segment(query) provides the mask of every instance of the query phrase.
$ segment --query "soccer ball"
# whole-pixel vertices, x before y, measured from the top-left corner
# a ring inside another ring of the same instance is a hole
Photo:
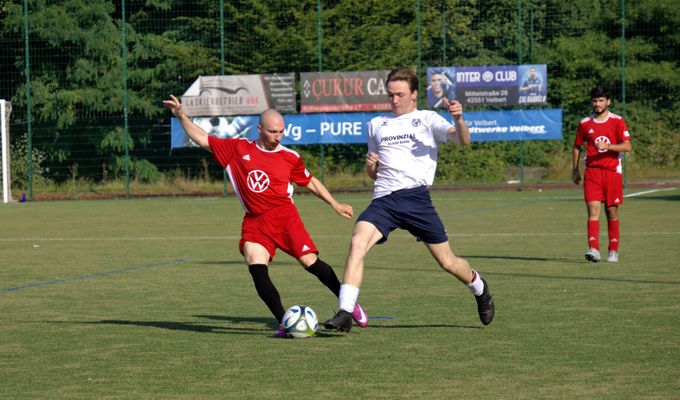
[[[220,138],[232,138],[247,137],[253,121],[253,117],[244,116],[234,117],[220,117],[215,116],[211,117],[193,117],[192,121],[210,135]]]
[[[294,305],[285,312],[282,322],[289,336],[295,338],[307,338],[314,335],[318,327],[318,319],[315,312],[310,307],[302,305]]]

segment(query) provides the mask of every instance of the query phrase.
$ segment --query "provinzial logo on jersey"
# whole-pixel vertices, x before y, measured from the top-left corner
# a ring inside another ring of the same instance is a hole
[[[381,144],[383,142],[391,142],[408,139],[414,140],[415,138],[415,134],[397,134],[399,135],[385,136],[380,139]]]
[[[247,181],[248,187],[252,192],[260,193],[264,191],[268,188],[270,183],[270,179],[264,171],[258,170],[253,170],[248,173]]]

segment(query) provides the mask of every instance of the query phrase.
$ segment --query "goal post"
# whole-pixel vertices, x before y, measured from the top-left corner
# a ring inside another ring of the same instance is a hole
[[[11,111],[11,103],[3,99],[0,99],[0,136],[1,158],[0,170],[2,171],[2,202],[7,203],[12,200],[10,190],[11,183],[10,174],[9,130],[9,118]]]

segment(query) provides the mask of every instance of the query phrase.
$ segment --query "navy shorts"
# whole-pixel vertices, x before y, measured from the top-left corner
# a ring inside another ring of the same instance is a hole
[[[381,244],[387,240],[389,233],[397,228],[405,229],[417,238],[428,244],[436,244],[448,241],[446,230],[432,203],[429,191],[425,186],[415,188],[399,190],[388,195],[374,199],[366,210],[362,212],[357,221],[366,221],[376,226],[383,236],[377,243]]]

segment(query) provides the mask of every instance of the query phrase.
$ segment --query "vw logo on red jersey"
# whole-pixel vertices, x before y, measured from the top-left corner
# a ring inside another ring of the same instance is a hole
[[[605,136],[598,136],[594,141],[595,145],[596,144],[600,142],[604,142],[610,144],[611,144],[609,138]],[[607,152],[607,150],[598,150],[598,152],[602,153]]]
[[[264,171],[258,170],[253,170],[248,173],[247,182],[249,189],[254,192],[259,193],[263,192],[268,188],[270,183],[270,179]]]

